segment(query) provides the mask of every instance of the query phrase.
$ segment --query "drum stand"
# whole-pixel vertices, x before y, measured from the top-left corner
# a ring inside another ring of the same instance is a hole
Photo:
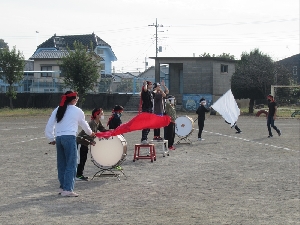
[[[100,170],[94,174],[94,175],[91,180],[93,180],[95,176],[96,177],[117,177],[117,178],[120,182],[120,174],[116,173],[116,171],[121,172],[124,176],[126,180],[127,178],[127,177],[123,171],[122,167],[121,169],[117,169],[118,166],[114,167],[108,167],[110,168],[106,167],[108,168],[102,167],[102,168],[99,167],[94,163],[98,168],[100,168]]]
[[[192,131],[187,136],[183,137],[176,134],[178,138],[179,138],[181,139],[176,142],[177,146],[179,144],[190,144],[193,142],[188,138],[193,132],[194,128],[192,128]],[[181,143],[181,141],[185,141],[187,143]]]
[[[95,173],[91,180],[93,180],[95,176],[96,177],[101,177],[99,176],[108,177],[117,177],[117,178],[120,182],[120,174],[116,172],[121,172],[124,176],[126,180],[127,178],[127,177],[123,171],[123,170],[120,165],[126,160],[126,154],[124,158],[125,159],[120,160],[115,166],[111,167],[107,167],[99,165],[92,157],[91,161],[92,161],[94,165],[100,169],[99,171]]]

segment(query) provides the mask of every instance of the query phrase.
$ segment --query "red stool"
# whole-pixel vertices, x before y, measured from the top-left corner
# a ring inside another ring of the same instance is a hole
[[[135,148],[133,162],[135,162],[135,160],[142,159],[151,159],[151,162],[156,161],[156,153],[154,144],[135,144]],[[140,148],[149,148],[149,155],[140,155]]]

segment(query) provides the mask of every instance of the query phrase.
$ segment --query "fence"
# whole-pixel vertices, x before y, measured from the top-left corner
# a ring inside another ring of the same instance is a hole
[[[64,86],[64,82],[63,77],[59,76],[60,71],[47,71],[48,74],[51,74],[51,76],[44,77],[40,77],[40,74],[42,74],[42,71],[24,71],[24,77],[20,83],[13,85],[16,92],[21,93],[63,93],[69,89]],[[138,94],[141,90],[144,81],[147,80],[154,82],[154,78],[148,78],[134,77],[117,79],[112,75],[102,75],[102,77],[92,91],[89,91],[89,93],[123,93]],[[0,93],[6,93],[8,89],[9,85],[0,79]],[[33,73],[40,73],[39,77],[35,77]],[[166,81],[167,87],[168,85],[168,81]]]

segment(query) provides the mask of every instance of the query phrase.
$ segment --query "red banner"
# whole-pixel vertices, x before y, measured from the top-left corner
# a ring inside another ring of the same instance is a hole
[[[164,116],[160,116],[150,113],[149,113],[144,112],[139,114],[130,120],[129,122],[122,124],[114,130],[112,130],[104,132],[99,132],[95,135],[99,138],[109,138],[109,137],[134,131],[138,130],[147,129],[154,129],[164,127],[170,124],[170,117],[166,115]]]

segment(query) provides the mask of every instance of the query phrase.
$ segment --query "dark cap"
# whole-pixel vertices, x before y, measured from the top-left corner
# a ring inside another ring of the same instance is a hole
[[[160,83],[154,83],[153,86],[153,88],[157,88],[155,87],[160,86]]]
[[[205,98],[201,98],[200,101],[200,102],[205,101],[206,101]]]
[[[123,107],[119,105],[115,105],[114,109],[112,110],[115,112],[122,111],[125,109]]]

